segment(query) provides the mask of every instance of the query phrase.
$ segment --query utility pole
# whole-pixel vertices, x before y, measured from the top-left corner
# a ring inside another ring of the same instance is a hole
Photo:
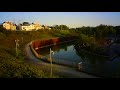
[[[18,56],[18,45],[19,47],[18,40],[19,42],[18,38],[16,41],[15,39],[16,47],[16,56]]]

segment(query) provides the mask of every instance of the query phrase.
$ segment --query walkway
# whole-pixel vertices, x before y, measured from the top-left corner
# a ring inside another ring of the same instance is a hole
[[[54,64],[53,63],[53,67],[57,69],[59,71],[58,74],[64,75],[68,77],[69,78],[99,78],[95,76],[94,76],[81,72],[75,70],[75,69],[65,66]],[[30,44],[29,42],[25,47],[25,52],[27,59],[28,60],[33,63],[37,65],[50,65],[50,64],[38,59],[38,58],[35,57],[31,50],[29,46]]]

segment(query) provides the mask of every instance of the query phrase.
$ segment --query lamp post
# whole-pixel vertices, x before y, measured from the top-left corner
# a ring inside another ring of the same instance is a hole
[[[51,50],[51,47],[50,49],[50,58],[51,70],[51,79],[52,77],[52,56],[51,55],[55,53]]]
[[[18,51],[17,47],[19,46],[18,41],[20,40],[16,39],[18,40],[15,40],[16,46],[16,56],[18,56]]]

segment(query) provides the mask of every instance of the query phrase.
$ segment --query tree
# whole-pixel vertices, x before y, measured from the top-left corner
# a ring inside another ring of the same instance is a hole
[[[68,26],[64,25],[54,25],[53,28],[59,30],[68,30],[70,28]]]
[[[120,26],[118,26],[114,27],[114,28],[116,32],[116,37],[120,36]]]
[[[59,28],[58,27],[60,26],[57,25],[52,26],[55,27],[53,28],[58,30]]]
[[[0,32],[3,32],[7,30],[1,25],[0,26]]]
[[[68,30],[70,28],[65,25],[60,25],[59,28],[61,30]]]

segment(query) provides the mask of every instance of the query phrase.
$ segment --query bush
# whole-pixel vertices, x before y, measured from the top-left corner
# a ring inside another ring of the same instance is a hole
[[[4,38],[5,36],[5,34],[1,32],[0,33],[0,39]]]
[[[7,30],[1,25],[0,26],[0,32],[3,32]]]

